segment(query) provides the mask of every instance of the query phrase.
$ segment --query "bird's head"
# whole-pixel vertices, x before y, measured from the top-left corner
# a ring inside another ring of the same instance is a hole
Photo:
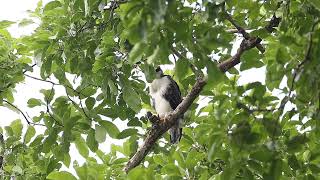
[[[156,73],[156,78],[158,78],[158,79],[164,76],[162,69],[161,70],[160,66],[158,66],[155,71]]]

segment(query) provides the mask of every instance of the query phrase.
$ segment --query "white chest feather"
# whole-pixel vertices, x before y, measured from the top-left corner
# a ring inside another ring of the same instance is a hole
[[[161,77],[163,78],[153,80],[150,87],[150,94],[154,102],[155,109],[158,115],[162,118],[168,113],[173,110],[170,105],[170,104],[163,96],[165,93],[170,84],[170,80],[166,77]]]

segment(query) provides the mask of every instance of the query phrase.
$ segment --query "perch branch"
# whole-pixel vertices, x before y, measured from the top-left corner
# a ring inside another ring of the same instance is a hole
[[[147,136],[142,144],[132,158],[128,162],[123,170],[127,173],[133,168],[137,166],[142,162],[144,158],[149,152],[159,138],[169,129],[175,124],[176,120],[184,114],[194,101],[199,95],[203,88],[207,84],[207,80],[204,78],[197,78],[196,82],[188,94],[178,106],[175,110],[168,115],[161,121],[153,121],[158,123],[154,124],[151,129],[147,134]],[[248,40],[244,39],[241,44],[236,54],[229,59],[220,64],[218,64],[218,68],[223,72],[225,72],[240,62],[240,57],[243,52],[253,48],[259,43],[261,42],[261,38],[251,38]]]

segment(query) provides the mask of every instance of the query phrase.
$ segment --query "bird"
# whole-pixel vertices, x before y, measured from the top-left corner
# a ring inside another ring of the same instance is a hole
[[[169,75],[165,75],[160,67],[155,68],[155,78],[152,82],[150,86],[150,94],[153,108],[155,109],[158,115],[161,119],[171,112],[176,109],[176,108],[182,101],[181,92],[179,87],[176,81],[174,81],[172,77]],[[177,121],[169,130],[170,136],[170,143],[175,144],[179,142],[181,138],[182,134],[182,124],[183,120],[181,116]]]

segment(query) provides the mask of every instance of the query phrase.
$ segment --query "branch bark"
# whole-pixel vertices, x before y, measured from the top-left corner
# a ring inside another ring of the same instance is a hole
[[[141,163],[144,158],[149,152],[158,139],[169,129],[175,124],[176,120],[184,114],[194,101],[199,95],[203,88],[207,83],[206,78],[199,77],[191,90],[175,110],[168,115],[162,120],[155,124],[147,134],[147,136],[143,143],[139,148],[132,158],[129,160],[124,169],[125,172],[127,173],[133,168],[137,166]],[[249,37],[249,40],[244,39],[241,44],[236,54],[229,59],[218,65],[218,68],[223,72],[225,72],[240,62],[240,58],[243,52],[253,48],[259,43],[261,42],[261,38]]]

